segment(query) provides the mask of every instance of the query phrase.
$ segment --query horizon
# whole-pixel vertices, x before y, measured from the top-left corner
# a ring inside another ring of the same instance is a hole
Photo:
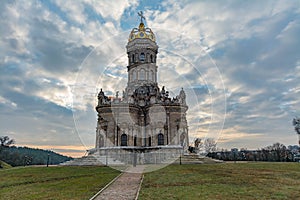
[[[50,150],[64,155],[83,156],[88,149],[94,148],[96,136],[96,95],[102,87],[107,96],[114,96],[116,91],[122,91],[127,83],[127,57],[125,48],[130,31],[139,25],[140,19],[137,13],[142,10],[146,19],[144,24],[154,32],[159,47],[158,60],[158,79],[159,87],[166,85],[172,98],[183,87],[187,94],[189,135],[190,143],[196,138],[214,138],[218,143],[217,147],[227,149],[236,148],[259,149],[278,142],[287,145],[297,145],[298,138],[292,123],[293,118],[300,115],[300,50],[300,7],[298,1],[259,1],[245,2],[235,1],[219,2],[203,1],[199,2],[191,1],[159,1],[154,3],[147,1],[116,1],[112,2],[78,1],[52,1],[30,1],[4,2],[0,9],[3,16],[0,20],[4,28],[0,30],[1,37],[0,60],[1,77],[0,104],[1,135],[6,135],[15,140],[17,145]]]
[[[23,146],[19,146],[15,144],[13,144],[9,146],[11,147],[15,147],[20,148],[18,147],[25,148],[29,148],[41,150],[50,151],[54,153],[61,154],[59,155],[75,158],[81,157],[87,154],[87,152],[86,151],[84,155],[79,155],[78,152],[70,153],[69,151],[67,155],[63,153],[64,150],[61,151],[63,152],[57,152],[59,151],[45,149],[41,147],[37,147]],[[254,151],[261,150],[269,146],[271,146],[276,143],[276,142],[269,145],[255,149],[251,149],[240,147],[242,148],[238,148],[238,151],[246,150],[247,151]],[[229,152],[233,149],[235,149],[235,147],[232,147],[229,149],[218,148],[218,145],[217,148],[215,151],[212,152],[228,151]],[[296,146],[299,147],[299,145],[285,145],[287,148],[291,146],[292,147]],[[81,151],[80,152],[81,154]]]

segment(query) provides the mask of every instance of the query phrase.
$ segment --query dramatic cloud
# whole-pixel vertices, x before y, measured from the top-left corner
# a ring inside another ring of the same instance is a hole
[[[0,6],[1,23],[0,32],[1,37],[0,42],[0,127],[1,135],[7,135],[15,139],[18,145],[25,145],[52,149],[71,155],[83,155],[84,150],[94,147],[96,120],[95,106],[97,93],[101,87],[107,95],[112,96],[118,91],[122,92],[127,82],[127,58],[125,46],[131,29],[138,26],[139,20],[136,13],[140,10],[144,11],[146,18],[146,25],[150,27],[156,35],[159,48],[158,60],[159,86],[166,86],[172,96],[177,96],[182,86],[187,93],[189,109],[188,114],[190,141],[196,137],[212,137],[218,139],[220,148],[242,147],[251,148],[260,148],[275,142],[281,142],[285,144],[295,144],[297,140],[291,122],[295,115],[300,116],[300,39],[300,7],[298,1],[237,1],[231,0],[219,2],[215,1],[162,1],[158,2],[146,1],[63,1],[59,0],[39,1],[24,1],[4,1]]]

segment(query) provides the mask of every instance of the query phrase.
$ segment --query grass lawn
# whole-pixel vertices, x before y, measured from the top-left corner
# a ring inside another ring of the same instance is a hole
[[[254,162],[252,163],[233,163],[213,164],[191,165],[172,165],[157,171],[145,174],[139,197],[140,200],[155,199],[193,199],[197,200],[202,199],[223,199],[240,199],[244,200],[251,199],[266,199],[270,200],[281,199],[287,199],[292,200],[300,199],[300,163],[270,163]]]
[[[0,199],[6,200],[15,199],[70,199],[74,200],[79,199],[88,199],[91,197],[115,177],[120,173],[120,172],[108,167],[73,167],[70,166],[66,167],[22,167],[0,170]]]

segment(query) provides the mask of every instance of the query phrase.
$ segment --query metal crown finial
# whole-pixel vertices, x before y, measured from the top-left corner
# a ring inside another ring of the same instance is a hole
[[[142,11],[140,11],[139,13],[138,11],[138,16],[142,17],[141,18],[141,23],[143,23],[143,18],[145,21],[145,18]]]

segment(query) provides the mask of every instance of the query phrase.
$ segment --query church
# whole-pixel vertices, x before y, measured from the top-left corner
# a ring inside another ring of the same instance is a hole
[[[98,103],[95,109],[97,113],[96,144],[93,150],[93,155],[106,156],[116,159],[125,164],[131,164],[134,162],[141,164],[162,163],[168,160],[177,158],[182,154],[187,151],[189,143],[188,130],[188,126],[186,118],[188,107],[186,103],[186,95],[182,87],[177,96],[171,97],[169,93],[164,86],[160,88],[157,81],[157,75],[159,70],[157,64],[158,47],[155,35],[151,29],[145,26],[143,21],[144,17],[141,14],[141,20],[138,28],[133,28],[129,36],[126,47],[128,58],[128,64],[127,68],[128,76],[127,86],[123,91],[121,96],[117,90],[115,97],[109,97],[104,94],[105,86],[104,84],[97,97]]]

